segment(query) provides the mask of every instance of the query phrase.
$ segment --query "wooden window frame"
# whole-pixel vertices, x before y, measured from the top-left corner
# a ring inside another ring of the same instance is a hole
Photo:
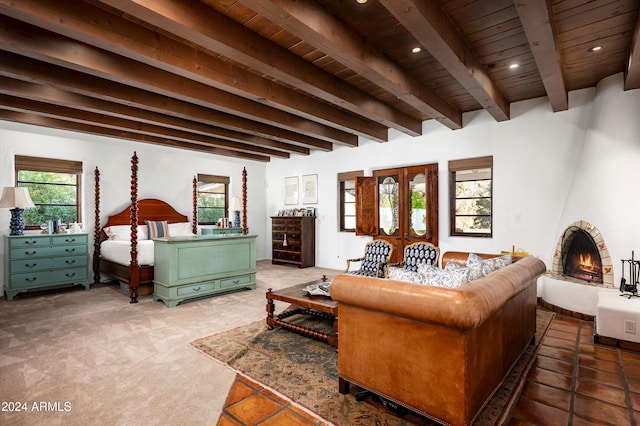
[[[450,232],[450,236],[480,237],[481,238],[492,238],[493,232],[494,201],[493,196],[494,178],[493,171],[493,156],[480,157],[456,160],[449,161],[449,182]],[[483,168],[490,168],[491,189],[489,198],[491,202],[490,215],[490,229],[488,233],[466,232],[459,231],[455,229],[456,217],[456,173],[460,171],[465,171]]]
[[[29,182],[19,180],[19,171],[34,171],[52,173],[71,174],[75,175],[76,179],[75,186],[76,190],[75,209],[76,213],[75,222],[82,222],[82,196],[83,192],[82,185],[83,163],[78,161],[64,160],[30,156],[14,155],[14,177],[17,188]],[[23,229],[32,230],[40,229],[40,224],[28,224]],[[41,205],[37,200],[32,200],[36,206]]]
[[[229,215],[229,188],[230,178],[227,176],[223,176],[203,174],[197,174],[197,183],[209,183],[224,184],[224,208],[223,217],[228,219]],[[201,216],[198,210],[198,225],[214,225],[217,223],[209,222],[201,222],[200,219]],[[198,196],[201,192],[198,188],[196,192]],[[206,207],[198,207],[198,209],[204,208]]]
[[[345,183],[353,180],[354,192],[356,188],[356,177],[363,176],[365,172],[361,170],[359,171],[343,172],[338,174],[339,198],[339,231],[344,232],[356,232],[356,228],[348,228],[345,226],[346,206],[347,203],[345,199]],[[354,211],[356,210],[357,200],[354,200]],[[354,224],[356,219],[356,215],[354,212]]]

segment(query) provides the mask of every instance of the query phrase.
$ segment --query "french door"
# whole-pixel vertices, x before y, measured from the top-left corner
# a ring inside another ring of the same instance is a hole
[[[391,262],[398,262],[403,259],[405,246],[418,241],[426,241],[438,246],[438,164],[425,165],[376,170],[371,177],[356,177],[356,235],[370,235],[377,239],[387,240],[393,247]]]

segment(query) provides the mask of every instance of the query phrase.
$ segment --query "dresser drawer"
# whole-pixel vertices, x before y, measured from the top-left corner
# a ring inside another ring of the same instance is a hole
[[[37,246],[25,248],[17,248],[11,250],[11,259],[26,259],[44,257],[65,256],[81,254],[86,254],[87,246],[85,245],[57,245],[59,246],[41,247]]]
[[[30,272],[13,274],[10,276],[11,288],[17,288],[22,287],[35,288],[39,286],[43,286],[60,283],[72,283],[82,281],[86,281],[88,277],[88,271],[86,267],[81,268],[73,268],[62,270],[52,270],[36,272]]]
[[[241,275],[243,276],[238,276],[227,278],[220,280],[220,287],[222,288],[235,287],[240,285],[249,284],[253,282],[251,275]]]
[[[12,237],[9,241],[9,248],[12,249],[26,248],[39,247],[48,247],[50,244],[50,240],[49,236],[44,236],[40,237],[34,236],[27,236],[23,237]]]
[[[301,258],[300,254],[299,253],[284,251],[275,251],[274,249],[272,256],[274,261],[275,260],[286,261],[299,262]]]
[[[88,236],[85,234],[65,234],[59,235],[52,236],[52,246],[58,246],[79,245],[86,246],[88,241]]]
[[[32,272],[44,270],[64,268],[87,266],[87,255],[79,255],[77,256],[55,257],[53,258],[49,257],[35,258],[31,259],[13,260],[11,262],[11,269],[12,273]]]
[[[201,283],[190,285],[181,286],[177,288],[177,296],[183,297],[186,296],[194,296],[200,294],[205,294],[209,291],[214,290],[214,282],[204,282]]]

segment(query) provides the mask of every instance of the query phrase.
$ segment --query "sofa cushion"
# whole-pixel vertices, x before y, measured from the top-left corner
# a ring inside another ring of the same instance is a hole
[[[442,269],[432,265],[420,265],[418,269],[418,273],[422,273],[425,278],[428,285],[448,288],[455,288],[467,283],[469,280],[469,268],[453,264],[451,264],[452,266]]]
[[[419,284],[426,284],[426,277],[422,273],[409,270],[403,268],[395,267],[389,267],[388,272],[388,279],[409,282]]]

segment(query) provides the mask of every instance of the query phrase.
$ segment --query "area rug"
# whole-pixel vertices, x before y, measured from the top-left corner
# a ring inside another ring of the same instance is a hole
[[[223,333],[199,339],[191,343],[196,348],[242,374],[283,395],[335,425],[369,424],[374,425],[429,425],[434,423],[411,412],[399,417],[382,404],[370,398],[360,401],[356,400],[357,386],[351,386],[350,393],[342,396],[338,391],[337,355],[335,347],[280,329],[268,330],[265,321],[259,321]],[[478,426],[503,424],[508,420],[512,407],[520,393],[524,380],[535,358],[535,353],[546,332],[554,314],[548,311],[538,310],[537,321],[536,344],[528,346],[503,383],[477,417],[474,424]],[[331,327],[330,323],[321,321],[313,325],[317,327]],[[301,317],[298,321],[319,321]]]

